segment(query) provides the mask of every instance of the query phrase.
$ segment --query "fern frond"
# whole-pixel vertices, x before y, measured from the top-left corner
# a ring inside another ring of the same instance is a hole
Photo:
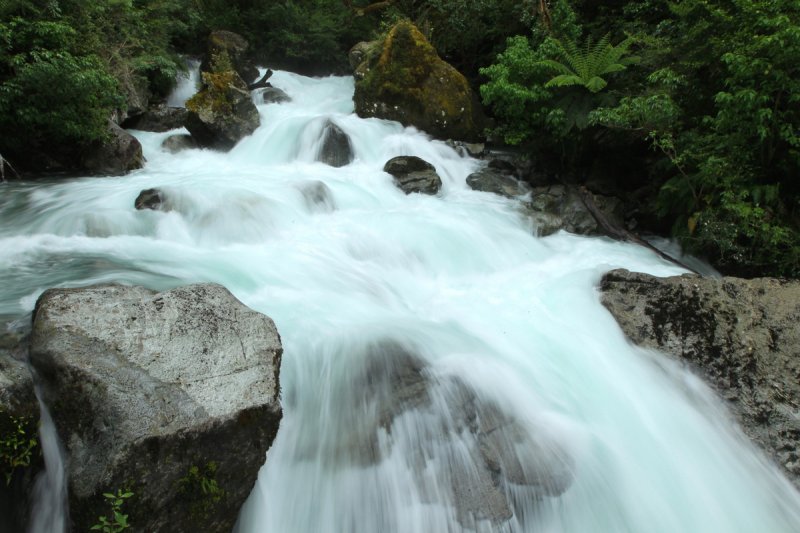
[[[563,74],[553,78],[546,83],[545,82],[545,87],[549,88],[552,87],[561,87],[579,85],[584,85],[584,81],[582,77],[574,74]]]

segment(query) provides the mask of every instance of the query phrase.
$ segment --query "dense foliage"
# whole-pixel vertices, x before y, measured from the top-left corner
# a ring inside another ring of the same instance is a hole
[[[443,57],[480,87],[482,98],[496,120],[491,137],[524,147],[544,174],[578,182],[590,182],[636,201],[636,218],[645,230],[672,231],[689,248],[729,273],[800,276],[800,66],[800,4],[794,0],[607,0],[280,0],[5,0],[0,3],[0,156],[18,168],[68,168],[76,166],[85,148],[105,138],[107,119],[167,95],[182,64],[178,54],[201,54],[210,29],[227,29],[244,35],[258,64],[316,74],[347,71],[347,51],[359,41],[377,38],[399,19],[412,19]]]
[[[581,181],[598,178],[597,162],[606,154],[625,153],[629,166],[618,171],[627,186],[649,187],[659,191],[653,202],[660,216],[691,250],[707,257],[726,272],[749,275],[757,274],[800,275],[800,181],[800,65],[800,4],[790,0],[681,0],[672,4],[648,0],[604,3],[554,1],[548,23],[541,17],[528,35],[512,38],[496,62],[482,71],[488,79],[481,92],[500,122],[496,133],[510,143],[523,143],[542,160],[554,162],[552,167]],[[575,71],[576,57],[582,62],[583,73]],[[609,172],[611,164],[604,162],[600,174]],[[638,172],[638,177],[623,176],[627,172]],[[637,56],[626,55],[634,48]]]

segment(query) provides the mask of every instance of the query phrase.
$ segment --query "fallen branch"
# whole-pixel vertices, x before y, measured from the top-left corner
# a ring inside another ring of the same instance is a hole
[[[6,165],[14,174],[17,179],[21,179],[20,176],[11,163],[0,154],[0,181],[6,183],[5,172]]]
[[[273,71],[270,69],[268,69],[262,78],[255,82],[247,86],[250,91],[261,88],[268,88],[273,86],[267,80],[273,75]]]
[[[662,258],[668,261],[694,273],[700,275],[698,271],[675,258],[665,253],[637,235],[621,226],[613,221],[601,210],[597,206],[594,200],[594,196],[583,185],[579,190],[581,200],[600,228],[606,235],[613,239],[625,242],[631,242],[649,249]]]

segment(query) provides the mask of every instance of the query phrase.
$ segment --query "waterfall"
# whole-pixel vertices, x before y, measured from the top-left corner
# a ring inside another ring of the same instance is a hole
[[[186,71],[181,73],[178,77],[176,86],[166,100],[169,107],[184,107],[187,100],[193,96],[197,91],[200,80],[200,61],[195,59],[188,59],[186,62]]]
[[[737,429],[719,400],[701,381],[662,355],[632,346],[600,303],[595,287],[603,273],[616,267],[669,276],[682,271],[640,246],[562,233],[540,239],[516,201],[469,189],[465,181],[478,163],[411,127],[353,115],[353,80],[344,76],[315,79],[277,71],[270,81],[293,97],[287,104],[258,104],[262,126],[228,153],[197,149],[171,154],[159,147],[169,133],[135,132],[144,148],[148,166],[125,177],[6,183],[0,202],[0,315],[25,315],[45,288],[114,281],[162,289],[200,280],[222,283],[247,305],[274,318],[285,347],[281,377],[284,420],[237,526],[239,533],[643,532],[654,533],[794,532],[800,530],[800,495]],[[397,155],[414,155],[434,164],[444,183],[438,196],[404,195],[382,169],[386,160]],[[315,161],[316,133],[327,119],[350,137],[355,160],[339,169]],[[166,211],[135,211],[132,205],[140,190],[161,187],[170,208]]]
[[[33,491],[33,503],[30,520],[28,526],[28,533],[63,533],[67,531],[68,520],[67,505],[67,493],[63,453],[54,422],[49,411],[41,399],[41,395],[37,389],[37,395],[40,405],[40,422],[39,439],[44,459],[45,469],[37,477]]]

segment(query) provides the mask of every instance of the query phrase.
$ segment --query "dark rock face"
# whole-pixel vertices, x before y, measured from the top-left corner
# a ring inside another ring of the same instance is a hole
[[[498,527],[514,515],[514,501],[508,490],[513,486],[517,493],[536,499],[560,495],[572,483],[573,461],[547,437],[534,434],[520,422],[457,377],[435,377],[425,360],[415,354],[412,347],[390,340],[382,340],[366,347],[362,364],[353,368],[351,381],[333,392],[332,400],[346,416],[342,423],[347,429],[347,440],[334,442],[338,449],[322,450],[322,457],[332,457],[365,467],[380,462],[393,446],[410,446],[418,455],[412,465],[413,473],[421,487],[425,485],[426,468],[443,469],[451,483],[451,497],[458,520],[466,528],[475,528],[477,521],[488,520]],[[390,445],[379,443],[381,433],[393,436]],[[437,466],[427,465],[428,457],[438,457]]]
[[[600,229],[595,219],[586,207],[577,190],[573,187],[561,185],[532,188],[532,198],[528,206],[528,212],[538,230],[539,236],[547,236],[562,229],[571,233],[586,235],[600,235]],[[602,212],[622,226],[621,202],[617,198],[594,195],[595,203]]]
[[[270,319],[245,307],[223,287],[212,284],[198,284],[159,293],[142,288],[108,285],[77,289],[50,289],[37,301],[31,338],[31,360],[42,380],[44,400],[49,407],[66,450],[70,511],[73,531],[86,531],[97,519],[97,510],[107,508],[101,494],[121,488],[135,493],[124,505],[134,531],[231,532],[241,505],[249,494],[281,421],[278,375],[282,350],[278,333]],[[225,496],[215,502],[197,486],[203,480],[214,480]]]
[[[177,153],[184,150],[198,147],[197,143],[191,135],[183,134],[176,135],[171,135],[164,140],[161,145],[163,149],[171,153]]]
[[[469,175],[466,180],[467,183],[472,189],[485,192],[489,192],[510,198],[525,194],[531,190],[525,184],[517,180],[513,177],[487,167]]]
[[[145,161],[141,145],[138,140],[114,123],[109,120],[108,125],[110,136],[108,140],[90,149],[84,157],[83,166],[90,172],[97,175],[122,175],[128,172],[142,167]]]
[[[247,84],[255,81],[258,76],[258,70],[247,55],[249,44],[245,38],[233,32],[222,30],[216,30],[209,35],[206,54],[201,64],[201,71],[218,73],[234,69]]]
[[[0,463],[0,531],[25,531],[25,525],[30,514],[32,492],[37,475],[43,467],[38,439],[39,405],[35,395],[32,377],[24,361],[27,356],[27,340],[18,335],[4,332],[0,337],[0,437],[4,438],[14,435],[19,447],[15,450],[0,444],[0,451],[21,460],[27,456],[29,464],[13,466],[4,459]],[[31,438],[36,442],[30,449],[30,454],[23,452]],[[22,428],[23,434],[17,433]]]
[[[429,163],[416,156],[400,156],[390,159],[385,165],[383,170],[393,176],[396,185],[407,194],[414,193],[414,192],[435,195],[441,188],[442,182],[434,167]]]
[[[322,144],[319,152],[317,156],[317,160],[333,167],[342,167],[347,165],[353,161],[354,157],[352,145],[349,137],[339,126],[328,120],[322,131]]]
[[[245,82],[233,70],[219,73],[202,72],[203,88],[186,103],[188,111],[185,126],[200,146],[224,150],[229,150],[242,138],[253,133],[260,124],[260,118],[256,107],[253,103]]]
[[[269,87],[264,89],[262,95],[264,103],[281,103],[290,102],[292,99],[286,92],[281,89],[274,87]]]
[[[150,109],[139,115],[129,118],[123,123],[123,127],[145,131],[158,132],[163,132],[183,127],[186,118],[187,112],[185,108],[173,107],[169,107],[165,105],[160,105]]]
[[[691,366],[727,401],[740,422],[744,432],[772,456],[796,485],[800,486],[800,422],[796,414],[800,399],[800,282],[765,278],[748,280],[735,278],[711,279],[690,275],[663,279],[619,269],[606,274],[601,283],[603,303],[617,320],[625,333],[637,345],[659,349]]]
[[[401,21],[390,30],[380,46],[374,47],[369,44],[359,44],[351,51],[350,58],[354,63],[361,56],[363,61],[355,70],[356,80],[354,98],[356,113],[361,117],[375,117],[398,121],[407,126],[414,126],[438,138],[464,140],[476,140],[481,137],[483,118],[479,104],[464,76],[439,57],[433,47],[413,24],[407,21]]]
[[[154,188],[141,191],[135,200],[134,205],[135,209],[139,210],[143,210],[147,209],[152,210],[164,210],[165,200],[163,192],[159,189]]]

